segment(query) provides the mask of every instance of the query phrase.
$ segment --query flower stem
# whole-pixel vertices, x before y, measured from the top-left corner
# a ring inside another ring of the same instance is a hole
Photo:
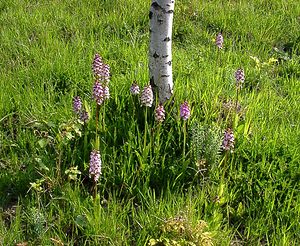
[[[94,180],[93,186],[94,194],[93,195],[94,199],[96,199],[97,193],[97,181]]]
[[[98,128],[99,120],[99,115],[100,107],[97,103],[96,108],[96,127],[95,142],[96,146],[95,146],[97,150],[99,150],[100,144],[99,135],[98,137],[98,132],[99,126]]]
[[[105,102],[103,106],[104,108],[102,112],[102,121],[103,131],[105,132],[106,131],[105,120]]]
[[[218,49],[217,58],[217,66],[221,67],[221,53],[220,49]]]
[[[183,155],[185,158],[185,153],[186,149],[185,151],[186,145],[186,121],[184,121],[184,130],[183,128],[184,133],[182,134],[184,134],[183,145]]]
[[[143,152],[146,148],[147,136],[148,127],[147,118],[148,111],[147,108],[149,107],[146,107],[145,114],[145,122],[144,137],[144,147]]]
[[[83,145],[84,152],[84,156],[83,154],[84,160],[85,160],[87,153],[87,137],[88,137],[86,124],[85,123],[83,127],[84,141],[84,147]]]
[[[98,130],[99,116],[99,112],[100,108],[98,104],[96,106],[96,135],[97,137]]]
[[[237,88],[236,91],[236,95],[235,108],[234,119],[233,119],[234,121],[232,125],[233,125],[233,130],[236,126],[236,121],[238,114],[238,104],[239,92],[239,88]]]

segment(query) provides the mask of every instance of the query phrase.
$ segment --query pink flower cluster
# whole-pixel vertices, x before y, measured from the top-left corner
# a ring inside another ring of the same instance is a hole
[[[90,154],[90,162],[89,173],[89,177],[94,179],[95,182],[97,182],[100,176],[101,172],[101,167],[102,163],[101,161],[100,152],[96,150],[93,150]]]
[[[234,139],[235,141],[233,131],[231,128],[227,128],[224,133],[224,135],[222,145],[222,149],[226,151],[232,150],[231,151],[234,149]]]
[[[243,69],[241,68],[239,68],[235,73],[236,85],[238,89],[241,88],[243,83],[244,83],[245,79],[245,74]]]
[[[73,100],[73,110],[76,114],[80,113],[82,106],[81,98],[79,96],[75,96]]]
[[[221,33],[217,33],[219,34],[217,35],[215,43],[218,48],[221,49],[223,48],[223,44],[224,40],[222,34]]]
[[[152,85],[148,85],[146,86],[145,86],[142,92],[140,100],[141,100],[141,103],[143,106],[150,107],[152,106],[154,98],[153,93],[151,86]]]
[[[108,64],[105,64],[99,54],[96,54],[94,58],[93,63],[92,69],[96,80],[93,87],[93,97],[97,104],[99,105],[103,104],[104,101],[110,97],[109,88],[108,86],[110,77],[110,68]]]
[[[139,84],[133,83],[130,88],[130,91],[132,95],[138,95],[140,93],[140,89],[138,85]]]
[[[154,97],[151,85],[146,85],[143,89],[140,98],[140,102],[142,106],[150,107],[153,105]],[[180,116],[183,120],[187,120],[190,116],[191,114],[190,107],[187,101],[185,101],[180,107]],[[155,120],[158,122],[163,122],[165,119],[165,111],[164,106],[160,104],[156,107],[154,117],[155,115]],[[140,89],[137,83],[135,82],[131,85],[130,89],[130,93],[133,95],[137,95],[140,93]]]
[[[190,107],[187,101],[185,101],[182,105],[181,103],[180,110],[180,116],[183,120],[187,120],[190,116],[191,112],[190,111]]]
[[[103,103],[104,101],[110,97],[109,88],[107,85],[101,82],[97,81],[95,81],[93,88],[93,97],[98,105],[104,104]]]
[[[110,69],[109,65],[104,63],[100,55],[99,54],[95,54],[92,66],[92,68],[95,78],[100,81],[104,81],[107,83],[109,82],[110,76]]]
[[[87,111],[84,109],[82,109],[82,102],[80,96],[75,96],[73,100],[73,111],[78,115],[80,120],[85,123],[89,120],[89,116]]]
[[[165,119],[165,111],[163,105],[158,105],[156,109],[155,110],[155,120],[159,122],[163,122]]]

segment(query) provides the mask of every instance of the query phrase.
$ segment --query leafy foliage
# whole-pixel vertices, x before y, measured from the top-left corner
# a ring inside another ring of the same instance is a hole
[[[299,158],[300,85],[299,80],[299,3],[293,0],[283,1],[178,1],[174,16],[173,59],[175,94],[168,104],[164,105],[165,117],[162,123],[155,122],[154,108],[140,107],[139,97],[130,94],[130,86],[134,80],[142,88],[148,84],[148,17],[149,5],[148,1],[93,0],[85,1],[3,1],[0,5],[1,41],[0,102],[0,245],[144,245],[151,242],[157,244],[196,244],[204,238],[218,245],[299,245]],[[91,98],[94,81],[91,66],[94,55],[99,52],[111,68],[110,97],[99,109],[99,127],[96,135],[96,107]],[[90,150],[95,148],[98,140],[101,153],[102,169],[96,194],[88,172]],[[221,133],[229,127],[233,128],[235,141],[233,153],[220,152]],[[82,98],[82,107],[90,117],[89,122],[80,121],[72,110],[73,98],[78,95]],[[180,118],[180,103],[189,101],[191,117],[184,123]],[[236,91],[234,72],[239,68],[243,68],[245,80],[241,89]],[[221,50],[216,47],[214,38],[221,32],[224,40]],[[202,182],[203,177],[210,182]]]
[[[217,165],[220,160],[221,154],[221,140],[222,140],[220,132],[216,127],[202,126],[197,122],[194,122],[191,128],[191,146],[193,153],[194,160],[198,171],[206,171],[209,167],[209,169],[213,169]]]

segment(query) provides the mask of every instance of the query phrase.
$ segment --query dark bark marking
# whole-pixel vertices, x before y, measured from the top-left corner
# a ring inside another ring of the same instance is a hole
[[[153,90],[154,88],[155,90],[156,86],[154,82],[154,79],[153,75],[150,79],[150,84]]]
[[[172,61],[169,61],[165,64],[168,64],[170,67],[172,65]]]
[[[161,75],[161,77],[170,77],[170,75]]]
[[[162,58],[166,58],[170,55],[163,55]]]
[[[160,10],[164,13],[168,13],[170,14],[174,12],[173,10],[166,11],[166,9],[160,6],[157,2],[153,2],[151,5],[151,7],[152,7],[156,10]],[[172,6],[169,4],[167,4],[168,7]],[[174,1],[171,1],[172,5],[174,3]]]
[[[151,20],[153,16],[153,12],[151,10],[149,13],[149,19]]]
[[[157,2],[153,2],[151,6],[152,7],[157,10],[159,9],[163,9],[162,8]]]
[[[163,24],[164,20],[163,19],[159,19],[157,20],[160,25]]]
[[[159,55],[155,52],[153,55],[153,56],[155,59],[159,57]]]
[[[156,84],[155,83],[153,75],[150,79],[150,83],[153,93],[155,96],[156,97],[158,93],[158,88]]]
[[[168,42],[171,40],[170,37],[166,37],[163,41]]]

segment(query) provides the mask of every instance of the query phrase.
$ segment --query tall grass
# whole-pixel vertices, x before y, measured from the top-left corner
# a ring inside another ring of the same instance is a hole
[[[188,245],[192,243],[199,245],[297,245],[299,241],[299,157],[299,104],[300,98],[299,67],[299,4],[295,1],[178,1],[174,18],[173,61],[175,91],[174,98],[165,105],[166,119],[161,125],[154,121],[154,108],[146,109],[140,106],[138,97],[130,94],[129,87],[136,80],[140,87],[148,84],[148,19],[149,3],[145,1],[24,1],[4,1],[0,5],[0,49],[1,53],[0,88],[0,245],[14,245],[25,242],[29,245],[157,245]],[[95,53],[99,53],[111,67],[110,98],[99,110],[99,143],[102,161],[102,172],[95,197],[92,192],[93,184],[88,172],[90,151],[95,147],[96,106],[90,96],[94,80],[90,65]],[[72,100],[77,94],[81,96],[85,106],[90,112],[91,120],[83,127],[72,111]],[[221,150],[222,135],[227,127],[233,127],[235,145],[233,153]],[[235,108],[236,92],[234,73],[238,68],[244,68],[246,79],[238,95],[239,110]],[[186,100],[190,103],[192,111],[191,118],[185,123],[180,119],[179,105]],[[213,40],[220,31],[224,37],[224,48],[218,51]]]

